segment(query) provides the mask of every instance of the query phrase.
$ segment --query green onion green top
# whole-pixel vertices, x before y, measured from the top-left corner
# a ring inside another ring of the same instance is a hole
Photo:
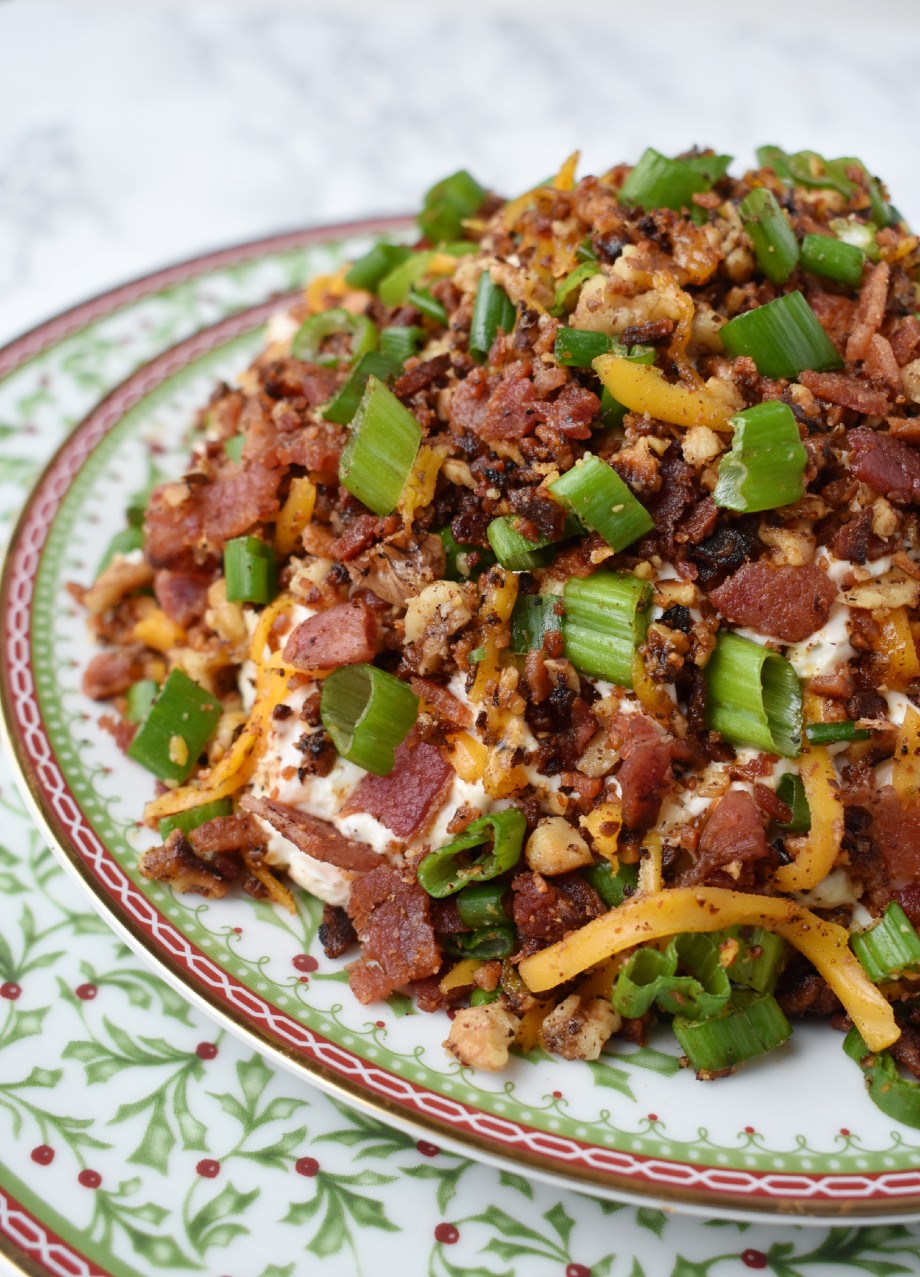
[[[408,684],[368,663],[339,667],[326,677],[322,685],[320,706],[321,720],[341,756],[370,772],[379,775],[387,775],[393,770],[395,749],[402,743],[416,722],[419,700]]]
[[[719,334],[728,353],[733,356],[747,355],[753,358],[759,372],[769,378],[795,378],[804,370],[825,371],[842,368],[843,362],[803,295],[796,291],[737,316],[722,327]]]
[[[740,512],[756,512],[778,508],[799,500],[804,492],[804,473],[808,458],[792,410],[784,403],[774,400],[758,404],[737,414],[732,420],[734,430],[731,451],[721,458],[717,485],[713,493],[713,500],[717,506]]]
[[[706,723],[734,744],[755,748],[784,757],[797,757],[801,751],[802,723],[802,692],[798,676],[791,664],[778,654],[757,643],[730,632],[720,632],[714,652],[704,670],[707,687]]]
[[[340,458],[339,477],[342,485],[375,513],[381,516],[391,513],[397,505],[416,458],[422,437],[422,431],[414,416],[376,376],[370,375],[363,396],[354,415],[348,440]]]
[[[518,862],[526,829],[525,817],[517,808],[512,807],[488,814],[476,820],[462,833],[441,848],[432,852],[420,861],[417,872],[418,882],[430,896],[440,898],[453,894],[470,883],[489,881],[510,870]]]

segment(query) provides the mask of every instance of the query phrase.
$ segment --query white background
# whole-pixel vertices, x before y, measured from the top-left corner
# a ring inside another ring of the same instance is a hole
[[[761,141],[859,157],[885,178],[900,209],[920,223],[920,8],[908,0],[766,0],[761,4],[666,0],[637,2],[476,0],[283,2],[155,3],[150,0],[0,0],[0,342],[80,299],[133,276],[209,248],[295,226],[412,208],[429,182],[462,165],[505,194],[513,194],[554,170],[572,149],[582,148],[584,172],[638,156],[647,143],[672,152],[699,143],[730,151],[746,164]]]

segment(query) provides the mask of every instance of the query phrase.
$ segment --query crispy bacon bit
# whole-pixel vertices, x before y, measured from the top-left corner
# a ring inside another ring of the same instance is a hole
[[[573,383],[568,383],[553,401],[539,403],[539,411],[545,423],[553,427],[569,438],[576,439],[588,439],[591,433],[590,424],[600,411],[600,400],[595,394]]]
[[[343,534],[334,540],[331,546],[331,557],[340,562],[349,561],[373,544],[380,533],[382,521],[372,514],[362,514],[353,519]]]
[[[297,625],[288,638],[283,651],[284,660],[298,669],[306,670],[331,668],[372,661],[379,648],[380,638],[378,618],[375,611],[362,602],[352,601],[336,605],[311,617]]]
[[[364,1004],[385,998],[399,986],[434,975],[439,970],[442,960],[430,918],[430,898],[412,877],[407,880],[392,866],[384,864],[357,880],[352,889],[348,911],[362,947],[362,958],[349,968],[350,986],[356,997]]]
[[[826,574],[814,565],[774,567],[764,562],[745,564],[719,587],[711,591],[709,596],[721,615],[734,623],[752,627],[759,632],[791,643],[804,640],[826,623],[837,592],[836,587]]]
[[[347,837],[328,822],[272,799],[247,795],[240,800],[242,808],[260,817],[300,850],[317,860],[353,873],[368,873],[383,863],[382,857],[367,844]]]
[[[775,791],[762,783],[755,782],[752,787],[754,802],[760,810],[768,819],[787,823],[791,821],[793,813],[789,806],[779,798]]]
[[[413,677],[411,681],[412,690],[432,708],[442,722],[455,727],[468,728],[472,723],[472,713],[469,707],[462,702],[445,686],[427,678]]]
[[[441,806],[454,773],[450,764],[437,747],[411,736],[396,749],[394,769],[388,776],[365,775],[350,796],[342,813],[366,812],[388,827],[399,838],[408,839],[417,833]]]
[[[855,362],[866,358],[871,338],[879,329],[884,317],[890,278],[890,266],[885,262],[881,262],[867,269],[860,293],[855,320],[846,348],[846,358],[848,362]]]
[[[178,625],[186,629],[202,618],[208,605],[208,591],[212,578],[210,574],[164,569],[156,573],[154,580],[154,593],[163,611]]]
[[[850,449],[850,469],[857,478],[891,500],[903,504],[920,502],[920,452],[903,441],[861,426],[847,434],[847,444]]]
[[[209,858],[221,853],[259,847],[265,843],[264,834],[250,817],[243,812],[226,816],[213,818],[192,829],[187,837],[196,854]]]
[[[222,875],[215,866],[210,865],[196,855],[187,839],[180,830],[172,830],[164,845],[144,851],[138,863],[139,872],[147,879],[166,882],[176,891],[198,894],[214,899],[221,898],[227,894],[231,884],[231,877]]]
[[[858,378],[839,373],[820,373],[812,371],[802,371],[799,380],[819,399],[845,407],[865,415],[884,416],[891,408],[888,394],[873,387]]]
[[[621,335],[621,341],[628,346],[636,344],[660,344],[667,340],[674,330],[675,325],[673,320],[665,317],[635,325],[628,326]]]
[[[898,366],[903,367],[912,361],[920,341],[920,321],[913,315],[908,315],[895,321],[889,334],[889,341]]]
[[[279,470],[252,462],[244,467],[232,467],[225,475],[211,483],[168,484],[154,490],[145,517],[145,554],[153,567],[171,567],[193,562],[196,550],[214,554],[221,552],[226,541],[247,532],[258,522],[276,513],[279,508],[278,490],[281,474]]]
[[[450,355],[445,353],[423,362],[410,369],[397,379],[393,387],[394,393],[401,398],[407,398],[437,381],[443,379],[450,369],[451,365]]]
[[[671,740],[654,721],[640,713],[617,715],[612,724],[612,736],[622,759],[617,775],[621,790],[623,820],[627,829],[648,829],[656,820],[662,803],[673,781]]]
[[[91,659],[83,674],[82,685],[84,694],[95,700],[105,700],[125,693],[133,683],[144,677],[146,665],[144,648],[140,644],[105,650]]]
[[[479,423],[477,433],[486,440],[518,440],[531,433],[542,418],[542,411],[536,406],[533,382],[529,377],[519,375],[513,365],[491,393],[486,410]]]
[[[736,861],[749,862],[772,854],[764,833],[763,819],[752,798],[746,791],[731,789],[723,796],[712,810],[700,838],[697,849],[698,861],[684,877],[684,885],[702,884],[715,872]]]
[[[512,916],[519,935],[525,942],[524,948],[528,953],[561,939],[567,932],[577,929],[605,911],[597,892],[576,872],[555,877],[551,882],[538,873],[526,871],[516,875],[511,884],[513,895]]]
[[[318,931],[318,936],[326,957],[337,958],[343,955],[357,940],[357,936],[346,911],[340,907],[324,904],[322,919]]]
[[[796,963],[796,971],[791,983],[784,976],[783,985],[790,983],[789,987],[782,987],[776,996],[782,1010],[789,1016],[802,1016],[807,1014],[825,1016],[836,1014],[842,1008],[839,1000],[820,975],[809,969],[799,969]]]

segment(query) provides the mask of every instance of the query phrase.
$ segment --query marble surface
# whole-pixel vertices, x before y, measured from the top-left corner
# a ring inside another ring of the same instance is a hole
[[[412,208],[427,183],[461,163],[507,194],[542,176],[580,145],[586,170],[635,156],[650,142],[668,151],[707,141],[746,160],[760,141],[859,155],[890,180],[899,207],[920,217],[920,180],[913,122],[920,118],[920,11],[911,0],[774,0],[769,4],[663,0],[653,6],[611,0],[416,2],[412,0],[288,0],[153,3],[149,0],[0,0],[0,340],[100,288],[203,249],[301,224]]]
[[[766,6],[661,0],[653,6],[589,0],[554,1],[466,0],[462,5],[406,0],[288,0],[158,3],[148,0],[0,0],[0,343],[62,308],[131,276],[203,250],[294,226],[411,209],[428,183],[462,164],[505,194],[523,189],[581,146],[584,171],[638,155],[649,142],[668,152],[706,142],[748,161],[760,141],[860,156],[886,179],[901,211],[920,222],[920,180],[915,131],[920,112],[920,11],[912,0],[778,0]]]

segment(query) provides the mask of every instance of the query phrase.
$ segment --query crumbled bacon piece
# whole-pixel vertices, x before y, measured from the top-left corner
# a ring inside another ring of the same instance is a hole
[[[804,640],[826,623],[838,589],[827,575],[813,564],[775,567],[763,562],[745,564],[719,587],[710,591],[709,597],[722,616],[734,623],[752,627],[761,633],[792,643]]]
[[[387,776],[365,775],[350,796],[342,813],[366,812],[385,825],[399,838],[408,839],[418,832],[440,807],[446,796],[447,789],[454,775],[453,769],[439,748],[411,736],[396,749],[393,771]]]
[[[341,956],[358,940],[347,911],[340,907],[324,904],[322,919],[318,929],[318,936],[326,957],[337,958]]]
[[[362,602],[351,602],[334,605],[298,624],[287,639],[283,651],[284,660],[298,669],[306,670],[331,668],[372,661],[379,648],[380,635],[378,618],[375,611]]]
[[[619,750],[621,762],[617,775],[621,790],[622,811],[624,824],[629,829],[646,829],[653,825],[673,780],[671,740],[654,721],[640,713],[619,714],[612,723],[613,737]]]
[[[241,801],[241,807],[260,817],[303,852],[315,859],[349,872],[364,873],[372,871],[382,863],[382,857],[366,843],[346,837],[328,822],[273,799],[246,795]]]
[[[186,630],[204,615],[208,602],[208,590],[213,577],[209,574],[163,569],[156,573],[154,580],[154,593],[162,609],[170,619]]]
[[[800,380],[817,398],[867,415],[884,416],[891,408],[888,393],[873,388],[870,384],[855,377],[835,372],[822,373],[805,370],[800,375]]]
[[[144,677],[146,665],[145,651],[142,645],[135,645],[105,650],[91,659],[83,674],[82,685],[84,694],[95,700],[105,700],[125,693],[133,683]]]
[[[712,809],[698,843],[696,865],[682,878],[685,885],[703,884],[714,872],[721,870],[733,862],[748,862],[772,855],[766,839],[762,817],[750,795],[746,791],[733,789],[725,794]]]
[[[349,968],[350,985],[356,997],[364,1004],[385,998],[399,986],[434,975],[440,968],[442,959],[430,918],[430,898],[413,877],[407,879],[394,867],[384,864],[356,881],[347,908],[362,948],[362,958]]]
[[[906,504],[920,502],[920,451],[900,439],[863,427],[849,431],[846,442],[850,450],[850,469],[858,479],[893,501]]]

